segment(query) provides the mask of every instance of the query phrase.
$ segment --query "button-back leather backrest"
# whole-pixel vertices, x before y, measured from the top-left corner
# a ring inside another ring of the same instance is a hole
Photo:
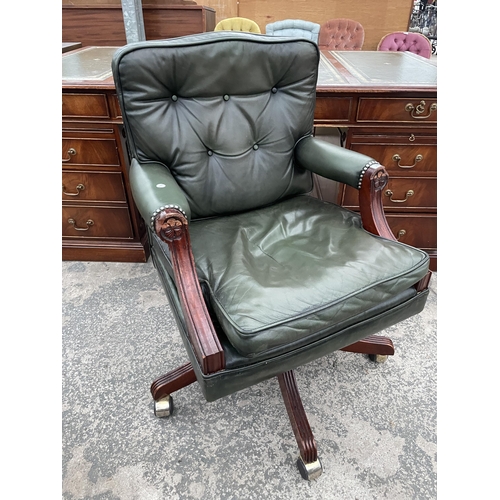
[[[128,45],[118,50],[113,59],[112,68],[131,153],[140,163],[159,162],[168,167],[189,201],[193,219],[247,210],[270,204],[288,196],[308,192],[312,187],[311,174],[294,163],[294,147],[299,140],[312,133],[319,54],[317,45],[307,40],[274,37],[240,32],[220,31],[161,41],[141,42]]]

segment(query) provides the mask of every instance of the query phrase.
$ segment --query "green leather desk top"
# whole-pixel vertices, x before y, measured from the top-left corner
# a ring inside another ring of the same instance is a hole
[[[428,60],[409,52],[369,51],[323,51],[319,62],[318,88],[347,87],[361,87],[370,88],[382,87],[427,88],[432,89],[437,87],[437,67]],[[103,82],[112,76],[111,71],[111,59],[118,47],[86,47],[82,49],[62,55],[62,77],[63,83],[83,80],[96,83]]]
[[[66,54],[63,54],[62,61],[62,81],[88,80],[95,81],[103,81],[112,76],[111,65],[111,60],[113,55],[116,51],[118,47],[86,47],[81,50]]]
[[[342,86],[389,87],[424,87],[435,88],[437,84],[437,67],[427,59],[409,52],[375,51],[322,51],[319,68],[318,87]]]

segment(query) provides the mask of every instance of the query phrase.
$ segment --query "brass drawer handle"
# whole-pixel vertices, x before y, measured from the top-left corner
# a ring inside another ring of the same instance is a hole
[[[419,154],[417,154],[414,160],[414,164],[405,166],[400,164],[401,158],[399,154],[394,154],[392,158],[393,161],[397,162],[397,166],[401,168],[407,169],[412,168],[419,162],[423,160],[423,155]]]
[[[84,190],[85,188],[84,184],[80,183],[76,186],[77,193],[69,193],[64,191],[65,188],[63,184],[62,187],[62,191],[64,195],[69,196],[77,196],[81,193],[80,192]]]
[[[394,193],[390,190],[386,190],[385,193],[385,195],[389,197],[391,202],[396,203],[403,203],[407,201],[409,197],[413,196],[414,195],[414,191],[412,190],[408,190],[404,199],[398,199],[400,200],[395,199],[392,199],[392,197]]]
[[[69,225],[70,223],[74,228],[75,229],[81,231],[87,231],[90,227],[90,226],[94,225],[94,221],[91,219],[87,220],[86,224],[87,226],[88,227],[84,228],[77,227],[76,222],[73,218],[69,218],[68,221]]]
[[[416,107],[411,103],[406,104],[405,111],[409,112],[411,117],[415,119],[425,119],[430,117],[433,111],[437,110],[437,102],[430,105],[428,114],[424,116],[418,116],[423,114],[425,111],[426,102],[423,99]]]
[[[70,148],[67,152],[68,156],[68,158],[64,159],[62,159],[62,162],[69,162],[71,160],[71,156],[73,156],[77,154],[77,152],[74,148]]]
[[[399,241],[401,237],[406,235],[406,230],[404,229],[400,229],[402,230],[399,230],[396,236],[396,239]]]

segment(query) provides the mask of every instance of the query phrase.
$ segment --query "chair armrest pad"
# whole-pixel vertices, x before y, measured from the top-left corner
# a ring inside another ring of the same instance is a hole
[[[329,179],[347,184],[359,190],[362,177],[368,166],[379,163],[370,157],[344,148],[314,137],[308,136],[298,142],[295,148],[295,156],[300,166],[304,168]]]
[[[166,207],[176,208],[185,214],[186,218],[190,221],[191,215],[190,206],[183,191],[177,183],[168,168],[164,165],[160,163],[147,163],[141,164],[136,159],[132,159],[129,171],[129,179],[135,203],[141,215],[147,224],[153,225],[154,216]]]

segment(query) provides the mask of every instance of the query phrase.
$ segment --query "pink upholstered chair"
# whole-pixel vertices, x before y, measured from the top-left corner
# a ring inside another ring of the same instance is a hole
[[[425,58],[431,58],[432,48],[430,40],[425,36],[419,33],[413,32],[404,32],[400,31],[398,32],[394,32],[383,36],[378,45],[377,50],[382,51],[409,51]]]
[[[341,18],[330,20],[321,25],[318,43],[320,50],[335,50],[339,51],[346,50],[361,50],[364,42],[364,28],[359,22],[348,19]]]

